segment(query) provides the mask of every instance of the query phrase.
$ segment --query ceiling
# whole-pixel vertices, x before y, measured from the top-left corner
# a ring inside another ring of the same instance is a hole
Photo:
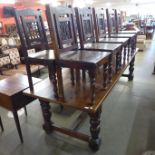
[[[93,6],[100,7],[104,7],[108,4],[106,3],[111,3],[112,8],[113,6],[116,7],[114,6],[124,5],[133,4],[133,3],[130,2],[133,1],[133,0],[92,0],[94,1]],[[26,6],[28,5],[30,6],[35,4],[39,4],[40,2],[40,0],[15,0],[16,2],[16,4],[22,4]],[[66,5],[70,4],[71,6],[74,0],[56,0],[59,1],[64,4],[68,4]],[[147,2],[147,3],[151,1],[153,2],[154,1],[155,3],[155,0],[146,0]],[[134,1],[134,5],[135,5],[137,0],[135,0]],[[49,2],[50,0],[42,0],[45,1]],[[138,0],[141,2],[144,0]],[[51,2],[55,1],[53,0],[51,0]],[[87,0],[88,2],[90,0]],[[81,1],[86,1],[84,0]]]

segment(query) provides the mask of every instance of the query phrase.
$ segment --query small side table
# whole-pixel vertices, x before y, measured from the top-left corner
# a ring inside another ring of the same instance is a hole
[[[16,74],[14,75],[9,77],[5,79],[0,81],[0,106],[8,110],[12,111],[14,118],[15,122],[19,135],[21,141],[23,144],[23,138],[20,125],[17,111],[22,108],[26,106],[28,104],[34,100],[34,98],[27,96],[23,94],[23,90],[24,90],[29,87],[28,80],[27,76],[25,75],[20,74]],[[38,82],[42,80],[36,78],[32,78],[34,84],[38,83]]]

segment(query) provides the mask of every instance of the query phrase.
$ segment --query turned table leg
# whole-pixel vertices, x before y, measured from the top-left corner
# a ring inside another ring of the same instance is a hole
[[[101,139],[99,138],[100,128],[100,119],[101,111],[101,107],[95,112],[97,113],[91,113],[89,114],[90,118],[90,130],[91,136],[89,140],[89,145],[92,150],[97,151],[99,148],[101,143]]]
[[[43,128],[47,134],[51,133],[52,131],[52,123],[51,118],[52,114],[50,110],[50,107],[49,102],[44,102],[46,101],[39,100],[40,102],[41,107],[44,120]]]
[[[129,71],[129,75],[128,80],[131,81],[133,80],[134,76],[133,74],[134,68],[135,57],[134,56],[131,62],[130,61]]]

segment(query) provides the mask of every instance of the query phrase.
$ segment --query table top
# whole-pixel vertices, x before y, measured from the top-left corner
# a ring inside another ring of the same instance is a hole
[[[24,94],[25,94],[32,97],[40,99],[46,102],[50,102],[60,104],[68,107],[72,107],[78,109],[80,109],[86,111],[95,112],[105,99],[112,88],[116,83],[119,79],[119,78],[127,67],[137,52],[137,50],[136,50],[132,57],[128,60],[127,59],[126,63],[119,73],[114,75],[112,78],[112,83],[108,85],[108,87],[106,91],[99,86],[102,86],[102,81],[99,77],[96,84],[96,99],[94,105],[90,105],[90,90],[89,79],[82,88],[80,86],[77,88],[71,84],[70,78],[66,77],[63,80],[63,87],[65,91],[64,92],[65,100],[59,100],[54,97],[53,88],[53,86],[49,79],[45,79],[38,83],[34,85],[34,89],[32,92],[29,88],[25,90],[24,89]]]
[[[125,30],[121,30],[123,31],[119,31],[118,34],[136,34],[140,31],[138,30],[134,30],[136,31],[132,30],[133,31],[127,30],[129,31]]]
[[[14,75],[2,80],[0,80],[0,95],[12,96],[20,92],[29,87],[28,80],[27,76],[25,75],[20,74],[16,74]],[[33,82],[34,84],[42,80],[35,78],[33,78]]]
[[[113,51],[121,47],[123,45],[121,44],[116,44],[102,43],[88,43],[84,45],[84,48],[87,49],[95,49],[103,51]]]
[[[137,34],[111,34],[110,37],[118,37],[127,38],[131,38],[135,36]]]

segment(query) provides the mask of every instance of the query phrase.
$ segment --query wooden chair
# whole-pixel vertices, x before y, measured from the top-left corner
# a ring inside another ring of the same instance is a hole
[[[107,24],[108,30],[108,37],[111,38],[129,38],[129,45],[131,50],[129,51],[131,55],[133,54],[136,49],[136,48],[137,32],[133,33],[124,33],[126,34],[120,33],[116,33],[116,30],[114,26],[115,21],[114,16],[114,14],[110,12],[113,12],[108,10],[110,9],[106,9]]]
[[[137,30],[135,27],[135,30],[129,30],[131,31],[125,30],[123,30],[122,21],[123,23],[122,19],[123,21],[122,17],[123,19],[121,11],[116,9],[113,9],[115,16],[115,27],[116,33],[125,34],[134,34],[139,32],[139,31],[138,27]]]
[[[54,59],[55,61],[54,51],[49,49],[48,42],[46,36],[44,27],[43,22],[42,16],[41,15],[41,11],[37,10],[26,9],[24,10],[16,10],[15,8],[14,13],[14,14],[16,21],[16,23],[19,35],[20,36],[22,53],[23,54],[27,72],[29,83],[31,90],[33,90],[32,77],[31,73],[30,64],[36,64],[41,65],[48,66],[49,76],[50,80],[53,80],[53,76],[52,71],[54,70],[55,72],[54,65]],[[38,47],[38,45],[41,49],[42,50],[35,52],[37,53],[29,54],[28,54],[27,50],[32,49]],[[55,97],[58,98],[58,94],[55,94]]]
[[[4,129],[1,117],[0,115],[0,124],[2,132],[4,131]]]
[[[96,41],[97,43],[101,43],[118,44],[122,44],[123,50],[122,54],[119,56],[123,57],[123,64],[125,64],[127,58],[128,60],[129,58],[129,53],[127,53],[127,49],[129,48],[129,38],[112,38],[106,37],[107,34],[106,29],[107,29],[106,27],[107,23],[105,19],[105,13],[106,13],[104,9],[102,8],[93,8],[93,15],[95,30]]]

